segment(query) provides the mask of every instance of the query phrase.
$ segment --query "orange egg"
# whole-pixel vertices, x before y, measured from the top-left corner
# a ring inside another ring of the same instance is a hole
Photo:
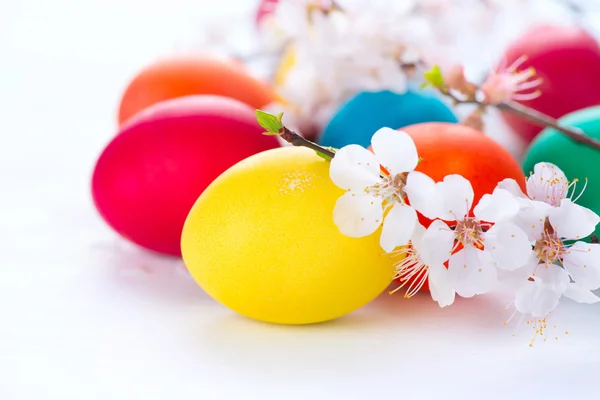
[[[190,95],[218,95],[235,99],[247,104],[254,109],[261,108],[275,100],[274,91],[265,83],[256,79],[239,63],[210,56],[202,55],[172,57],[160,60],[146,67],[135,76],[123,94],[119,108],[118,119],[119,126],[136,113],[150,106],[162,101]]]
[[[474,190],[474,206],[483,195],[492,193],[497,184],[506,178],[512,178],[520,184],[522,190],[525,191],[525,176],[519,164],[509,152],[498,143],[481,132],[463,125],[446,123],[422,123],[403,128],[401,129],[410,135],[414,141],[422,161],[416,169],[428,175],[437,182],[442,181],[445,176],[451,174],[459,174],[470,181]]]

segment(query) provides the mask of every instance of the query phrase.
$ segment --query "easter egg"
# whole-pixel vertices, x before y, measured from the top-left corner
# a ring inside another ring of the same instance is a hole
[[[105,148],[97,161],[92,178],[92,196],[97,209],[106,222],[120,235],[147,249],[170,255],[180,255],[180,245],[181,231],[188,212],[202,191],[221,173],[239,161],[258,152],[278,147],[279,143],[274,137],[262,135],[263,130],[256,121],[253,109],[237,100],[216,96],[204,95],[183,97],[162,102],[142,111],[123,125],[121,131]]]
[[[543,81],[539,89],[542,95],[532,100],[522,101],[522,104],[537,110],[554,118],[558,118],[566,114],[582,108],[600,104],[600,45],[590,34],[580,27],[543,25],[539,25],[526,32],[523,36],[508,47],[502,59],[502,64],[508,67],[523,55],[528,58],[517,70],[523,70],[529,67],[534,67],[538,75]],[[529,143],[543,128],[513,114],[503,112],[503,117],[512,128]]]
[[[525,191],[525,180],[521,167],[508,151],[499,144],[481,132],[469,127],[460,124],[442,123],[424,123],[401,128],[404,132],[408,133],[414,141],[419,155],[423,159],[415,169],[428,175],[436,182],[442,181],[445,176],[451,174],[459,174],[470,181],[474,190],[474,206],[484,194],[491,194],[498,183],[506,178],[515,179]]]
[[[557,131],[551,128],[547,128],[532,141],[524,156],[523,169],[528,176],[538,162],[548,162],[556,165],[563,171],[569,181],[580,180],[573,189],[573,199],[577,198],[584,187],[586,177],[588,180],[587,185],[581,196],[577,200],[577,204],[584,206],[600,214],[600,169],[598,165],[600,158],[600,151],[586,145],[578,143]],[[596,106],[570,113],[559,120],[562,125],[580,128],[587,135],[596,139],[600,140],[600,106]],[[600,235],[600,229],[597,228],[595,234]]]
[[[266,84],[252,77],[246,69],[239,63],[209,56],[194,55],[173,57],[160,60],[146,67],[135,76],[126,89],[120,102],[118,117],[119,124],[123,123],[136,113],[152,105],[165,100],[191,95],[216,95],[233,98],[247,104],[254,109],[260,108],[272,102],[275,98],[273,90]]]
[[[260,0],[256,13],[255,18],[255,22],[257,25],[260,24],[264,17],[271,14],[275,11],[276,7],[280,0]]]
[[[283,147],[250,157],[232,167],[213,182],[198,199],[189,213],[183,230],[181,246],[184,261],[191,274],[201,287],[217,301],[240,314],[257,320],[282,324],[309,324],[335,319],[360,308],[378,296],[391,283],[394,274],[393,262],[398,260],[383,254],[379,244],[379,232],[359,239],[342,236],[333,221],[333,209],[337,199],[345,192],[333,184],[329,176],[329,163],[307,148]]]
[[[383,127],[398,128],[424,122],[457,122],[456,116],[440,99],[428,92],[410,91],[403,94],[399,94],[388,91],[380,92],[363,92],[358,94],[341,107],[326,127],[319,140],[321,145],[337,148],[350,144],[357,144],[366,147],[370,145],[372,135],[379,129]]]

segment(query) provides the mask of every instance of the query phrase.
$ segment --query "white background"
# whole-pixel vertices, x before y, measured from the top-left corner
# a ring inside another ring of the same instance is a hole
[[[315,326],[285,327],[257,323],[238,316],[213,301],[179,271],[177,262],[148,255],[122,242],[98,217],[89,197],[89,179],[96,157],[115,132],[116,109],[121,91],[135,72],[158,55],[193,47],[203,21],[235,5],[241,14],[253,1],[234,1],[36,0],[0,1],[0,328],[0,400],[217,399],[371,399],[380,398],[431,399],[562,398],[593,399],[600,393],[600,305],[580,306],[565,301],[548,342],[528,347],[530,332],[524,325],[512,338],[513,327],[504,327],[503,300],[487,297],[458,301],[452,308],[440,310],[425,294],[406,302],[401,296],[384,295],[374,303],[338,321]],[[519,148],[507,134],[500,139]]]

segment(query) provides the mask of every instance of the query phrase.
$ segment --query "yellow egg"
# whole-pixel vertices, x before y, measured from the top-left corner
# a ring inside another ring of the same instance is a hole
[[[394,259],[384,255],[379,245],[379,232],[364,238],[352,238],[341,235],[333,221],[333,209],[336,201],[344,192],[332,183],[329,177],[329,163],[307,148],[285,147],[260,153],[243,160],[218,177],[202,194],[189,213],[182,233],[182,254],[189,271],[201,287],[216,300],[240,314],[262,321],[285,324],[309,324],[335,319],[362,307],[377,297],[392,282]]]

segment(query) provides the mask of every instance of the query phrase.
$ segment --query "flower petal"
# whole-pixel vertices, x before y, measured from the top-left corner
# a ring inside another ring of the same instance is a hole
[[[489,254],[473,247],[466,247],[450,257],[449,265],[449,275],[452,283],[457,293],[463,297],[473,297],[474,295],[486,293],[492,290],[497,282],[497,274],[492,259]]]
[[[590,210],[574,203],[569,199],[564,199],[560,201],[560,206],[551,210],[549,214],[549,220],[553,227],[561,238],[574,239],[579,239],[587,237],[594,232],[596,225],[600,222],[600,218],[597,214]]]
[[[495,222],[504,221],[516,216],[520,209],[519,203],[516,197],[506,190],[497,188],[490,194],[485,194],[474,209],[473,212],[476,218],[482,221],[491,222]]]
[[[406,204],[396,203],[385,217],[380,240],[380,244],[384,251],[388,253],[392,252],[396,247],[408,244],[415,229],[415,225],[417,224],[417,215],[415,210]]]
[[[333,211],[333,219],[340,232],[344,235],[351,237],[363,237],[374,233],[381,224],[383,219],[382,199],[366,194],[357,194],[349,192],[341,196],[337,201]]]
[[[417,165],[418,161],[418,153],[414,141],[407,133],[389,128],[380,128],[373,136],[371,140],[373,150],[380,164],[394,175],[400,173],[413,171]]]
[[[366,188],[380,182],[380,166],[374,154],[362,147],[357,145],[348,145],[337,151],[330,163],[330,177],[335,184],[342,189],[362,192]]]
[[[579,303],[591,304],[595,303],[600,302],[600,297],[597,296],[589,290],[584,288],[579,285],[575,283],[569,283],[567,290],[563,294],[563,296],[575,301]]]
[[[474,196],[474,192],[471,183],[460,175],[454,174],[445,176],[443,181],[436,184],[437,195],[444,204],[441,208],[439,218],[449,221],[462,220],[469,212],[473,202]]]
[[[436,184],[434,180],[422,172],[414,171],[409,173],[408,172],[406,184],[403,189],[408,196],[408,199],[411,205],[420,213],[427,218],[431,219],[435,219],[440,212],[440,208],[441,204],[440,200],[436,194]]]
[[[565,269],[555,264],[540,264],[535,270],[532,275],[534,280],[542,285],[546,288],[548,288],[562,294],[566,289],[570,281],[569,275]]]
[[[529,261],[523,266],[515,270],[510,271],[503,269],[499,269],[497,270],[499,282],[508,288],[512,290],[518,288],[524,284],[532,275],[537,268],[539,264],[539,260],[535,257],[531,257]]]
[[[417,221],[414,228],[413,234],[411,238],[411,243],[413,247],[417,250],[421,248],[421,244],[423,236],[426,231],[426,229]]]
[[[525,281],[525,283],[520,286],[515,293],[514,308],[519,312],[523,314],[531,314],[534,307],[535,303],[539,290],[540,285],[538,283],[530,281]]]
[[[412,243],[421,258],[426,265],[431,265],[442,264],[450,258],[455,240],[455,234],[442,220],[435,220],[428,227],[419,243]]]
[[[517,225],[527,234],[530,241],[534,241],[539,238],[543,231],[546,218],[553,208],[549,204],[537,201],[533,201],[526,199],[518,199],[520,206],[520,212],[511,220]]]
[[[434,301],[438,302],[439,306],[443,308],[452,304],[455,299],[455,291],[451,283],[448,271],[443,265],[439,264],[440,265],[429,266],[429,272],[428,279],[431,296]]]
[[[563,265],[566,270],[574,281],[580,286],[589,290],[595,290],[600,288],[600,244],[589,244],[581,241],[573,244],[563,258]]]
[[[533,307],[531,311],[531,316],[535,318],[541,318],[545,317],[554,310],[555,310],[558,305],[562,293],[544,288],[541,290],[539,290],[533,304]]]
[[[497,185],[497,188],[506,190],[514,196],[520,198],[527,198],[527,197],[523,192],[518,184],[514,179],[510,178],[506,178]]]
[[[497,267],[506,270],[515,270],[525,265],[533,256],[531,243],[526,233],[516,225],[510,222],[500,222],[491,227],[485,234],[485,247],[484,251],[489,252],[491,256],[496,262]]]
[[[528,197],[534,200],[541,201],[554,206],[558,206],[561,200],[565,198],[568,192],[568,181],[562,170],[552,163],[541,162],[534,165],[534,173],[529,176],[526,183]]]

